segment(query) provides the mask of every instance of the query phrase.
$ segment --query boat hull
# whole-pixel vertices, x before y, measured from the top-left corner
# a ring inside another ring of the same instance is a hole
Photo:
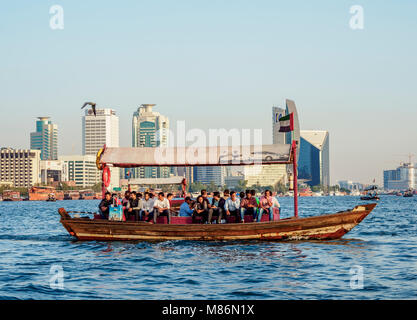
[[[120,241],[131,240],[159,241],[170,240],[190,240],[205,241],[228,240],[322,240],[336,239],[340,238],[363,220],[374,208],[376,204],[358,205],[352,210],[337,213],[311,217],[282,219],[278,221],[254,223],[202,224],[181,225],[159,224],[150,224],[146,222],[125,222],[102,220],[92,220],[88,218],[71,218],[64,208],[59,209],[62,224],[71,235],[80,240]]]

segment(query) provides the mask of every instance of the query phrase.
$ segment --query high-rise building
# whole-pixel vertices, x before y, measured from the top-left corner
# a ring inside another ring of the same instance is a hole
[[[36,131],[30,134],[30,149],[35,150],[41,150],[41,160],[57,160],[58,156],[58,127],[56,124],[52,124],[49,117],[39,117],[36,123]]]
[[[82,119],[82,151],[83,155],[96,155],[99,149],[103,147],[104,143],[108,147],[119,147],[119,119],[114,110],[110,109],[96,109],[96,117],[93,113],[91,109],[85,111],[85,114]]]
[[[142,104],[133,115],[132,126],[132,147],[149,147],[168,146],[169,130],[169,119],[157,112],[152,111],[155,104]],[[136,178],[164,178],[169,176],[170,170],[168,167],[140,167],[133,170],[133,176]]]
[[[106,108],[104,109],[96,109],[96,116],[91,109],[86,110],[82,120],[82,151],[83,155],[89,155],[96,156],[97,152],[105,145],[108,147],[119,147],[119,119],[114,110]],[[119,187],[120,173],[120,168],[110,168],[111,174],[111,182],[109,188]]]
[[[287,165],[283,164],[278,164],[271,167],[265,166],[264,165],[261,169],[257,168],[246,168],[245,171],[246,180],[248,180],[248,186],[257,184],[257,182],[262,182],[266,184],[260,184],[265,185],[275,186],[276,183],[281,182],[285,184],[288,180],[288,173],[289,169]],[[284,109],[280,107],[272,107],[272,120],[273,140],[273,144],[291,144],[292,140],[292,133],[279,132],[280,126],[279,119],[283,116],[287,115],[292,112],[296,112],[295,105],[292,101],[288,100],[286,102],[286,108]],[[256,177],[256,172],[260,172],[260,177]],[[295,121],[295,125],[299,122]],[[261,175],[264,179],[260,179]],[[296,129],[295,132],[299,132]]]
[[[324,187],[328,187],[330,184],[330,175],[329,152],[329,134],[327,131],[311,130],[301,130],[300,147],[300,153],[298,161],[298,178],[303,180],[310,186],[322,185]]]
[[[0,152],[0,182],[10,183],[14,187],[23,187],[28,188],[40,182],[40,159],[41,151],[39,150],[18,149],[6,148],[2,148]]]
[[[389,190],[398,190],[417,189],[417,172],[415,169],[417,164],[413,165],[412,163],[404,163],[395,170],[384,170],[383,175],[384,189]]]
[[[207,185],[213,183],[217,186],[224,186],[225,182],[226,171],[226,167],[222,166],[198,166],[194,167],[194,181],[197,181]]]
[[[286,142],[286,134],[282,132],[279,132],[280,126],[279,120],[281,117],[286,115],[285,111],[283,108],[277,107],[273,106],[275,107],[272,107],[272,119],[273,139],[273,144],[285,144]]]
[[[68,169],[68,181],[75,181],[76,186],[85,187],[90,187],[102,181],[100,172],[96,166],[96,156],[90,155],[69,155],[67,156],[60,156],[58,160],[65,162]]]

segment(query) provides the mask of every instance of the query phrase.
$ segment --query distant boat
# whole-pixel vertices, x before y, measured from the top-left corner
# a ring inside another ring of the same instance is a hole
[[[412,191],[414,190],[409,189],[408,191],[404,192],[403,198],[404,197],[413,197],[414,192]]]
[[[377,193],[376,190],[379,188],[375,185],[373,185],[369,187],[364,190],[369,192],[364,196],[359,199],[363,200],[380,200],[380,198]]]
[[[364,196],[359,199],[363,200],[380,200],[380,197],[377,195],[366,195],[368,196]]]

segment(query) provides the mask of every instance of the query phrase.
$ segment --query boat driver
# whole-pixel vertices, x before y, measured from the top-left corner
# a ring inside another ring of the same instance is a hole
[[[109,215],[109,211],[111,204],[112,206],[113,199],[112,201],[112,196],[110,192],[106,192],[105,194],[105,198],[101,200],[100,204],[99,205],[100,214],[103,219],[108,219]]]

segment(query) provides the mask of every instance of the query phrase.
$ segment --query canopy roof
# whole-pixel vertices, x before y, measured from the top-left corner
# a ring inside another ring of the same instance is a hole
[[[100,164],[126,168],[146,166],[219,166],[240,165],[283,164],[287,164],[292,162],[291,151],[291,146],[287,144],[272,144],[274,145],[238,146],[198,147],[193,146],[187,147],[124,147],[116,148],[114,147],[106,148],[101,157]]]
[[[172,176],[174,177],[164,178],[139,178],[129,179],[128,184],[133,185],[168,185],[181,184],[184,178],[185,177],[177,176]]]

